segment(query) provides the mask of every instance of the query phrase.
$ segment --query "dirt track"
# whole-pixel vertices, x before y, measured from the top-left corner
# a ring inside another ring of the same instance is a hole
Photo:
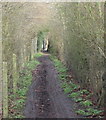
[[[67,96],[65,95],[60,87],[60,84],[57,75],[57,73],[53,64],[49,58],[48,55],[44,55],[38,59],[41,63],[33,72],[33,80],[32,84],[29,89],[28,95],[24,112],[25,117],[28,118],[78,118],[78,117],[73,111],[74,106],[74,102],[67,98]]]

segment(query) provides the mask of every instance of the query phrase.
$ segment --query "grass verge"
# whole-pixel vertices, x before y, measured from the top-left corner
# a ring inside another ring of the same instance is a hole
[[[98,108],[94,108],[97,106],[94,106],[93,101],[91,101],[91,96],[92,98],[93,93],[85,89],[81,89],[79,85],[72,82],[71,77],[69,80],[68,77],[68,71],[67,69],[60,60],[57,59],[56,56],[52,56],[51,54],[50,59],[53,61],[54,65],[56,68],[58,72],[58,76],[61,81],[61,86],[65,94],[67,94],[68,97],[72,99],[81,106],[82,109],[77,109],[75,112],[80,115],[82,115],[88,117],[88,116],[91,117],[102,117],[103,115],[103,110],[99,110]]]
[[[10,93],[9,98],[9,118],[24,118],[23,113],[24,105],[25,107],[26,95],[28,90],[30,85],[31,85],[32,79],[32,73],[31,71],[35,69],[37,65],[41,64],[36,60],[32,60],[32,61],[27,62],[24,67],[22,71],[20,73],[19,79],[17,84],[17,88],[18,88],[15,95],[11,92],[11,89],[9,93]],[[42,53],[37,53],[34,57],[34,58],[38,58],[38,57],[42,56]]]

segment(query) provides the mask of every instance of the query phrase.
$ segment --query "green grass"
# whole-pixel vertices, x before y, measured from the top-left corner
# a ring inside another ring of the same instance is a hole
[[[68,82],[63,82],[61,85],[62,88],[65,88],[69,86],[67,83]]]
[[[87,90],[85,89],[81,90],[80,91],[81,94],[86,94],[87,95],[91,93]]]
[[[103,110],[100,110],[92,108],[87,108],[89,109],[83,109],[85,110],[80,109],[76,111],[77,114],[87,116],[95,116],[100,114],[103,113]]]
[[[58,75],[60,80],[64,80],[65,82],[67,75],[67,70],[68,70],[63,64],[63,63],[54,56],[50,56],[50,59],[53,61],[56,68],[59,73],[59,75]]]
[[[89,100],[85,100],[87,101],[82,101],[80,104],[84,105],[86,107],[92,106],[92,102]]]
[[[72,88],[68,87],[65,87],[67,88],[64,88],[64,93],[66,94],[72,92]]]
[[[27,62],[24,67],[24,69],[20,72],[20,76],[17,84],[18,88],[16,92],[16,95],[12,94],[9,96],[10,103],[9,110],[9,118],[24,118],[23,113],[23,109],[25,105],[27,91],[28,91],[30,84],[31,86],[32,78],[32,73],[31,71],[36,68],[36,66],[40,64],[37,60],[34,60]],[[43,55],[41,54],[43,53],[37,53],[35,56],[35,58],[37,58]]]
[[[50,56],[50,58],[54,63],[55,67],[61,72],[66,72],[67,70],[67,69],[60,60],[59,60],[54,56]]]
[[[34,56],[34,58],[38,58],[42,56],[44,54],[42,53],[36,53]]]
[[[103,112],[103,110],[93,109],[95,108],[88,108],[87,111],[88,112],[92,114],[93,115],[97,115]]]
[[[80,109],[76,111],[76,113],[82,115],[86,116],[93,115],[91,114],[88,112],[84,111],[86,110],[83,110]]]
[[[79,97],[80,95],[80,93],[78,92],[73,92],[69,95],[68,96],[68,97],[75,98]]]
[[[79,86],[71,82],[70,85],[70,87],[74,88],[72,89],[74,90],[79,88]]]
[[[79,97],[78,98],[74,98],[75,103],[76,102],[80,102],[83,101],[83,98]]]

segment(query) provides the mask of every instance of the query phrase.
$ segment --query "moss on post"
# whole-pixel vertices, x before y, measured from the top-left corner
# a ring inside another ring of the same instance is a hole
[[[3,118],[7,118],[8,116],[8,85],[7,72],[7,62],[3,62],[3,101],[2,99],[3,103]]]

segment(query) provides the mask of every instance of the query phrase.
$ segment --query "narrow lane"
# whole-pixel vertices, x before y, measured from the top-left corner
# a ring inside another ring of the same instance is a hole
[[[60,86],[60,85],[57,74],[55,67],[54,67],[52,62],[49,58],[48,55],[44,55],[38,59],[41,63],[33,72],[33,81],[31,86],[30,86],[27,99],[24,113],[26,118],[75,118],[79,117],[75,114],[74,109],[74,105],[73,101],[72,101],[68,98],[67,97],[63,92]]]

